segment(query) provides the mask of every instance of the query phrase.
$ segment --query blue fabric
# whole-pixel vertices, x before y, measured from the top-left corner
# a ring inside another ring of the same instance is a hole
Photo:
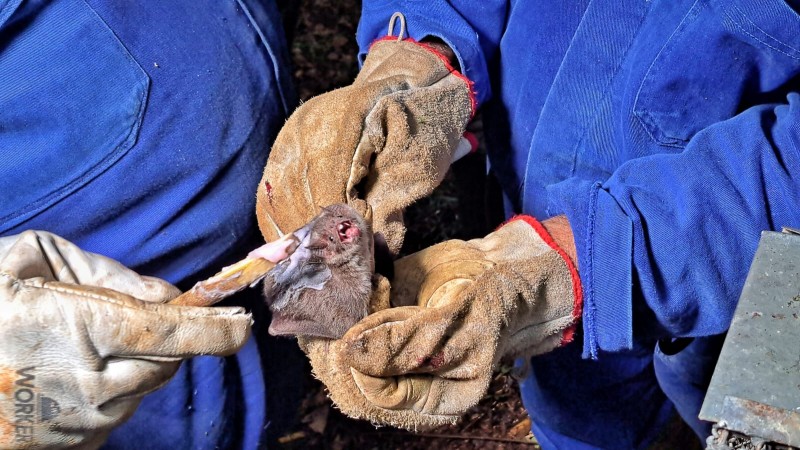
[[[673,407],[654,380],[655,376],[651,359],[654,343],[638,346],[634,349],[600,355],[599,360],[581,359],[580,334],[575,345],[568,345],[534,359],[530,365],[530,374],[521,382],[520,389],[522,400],[532,421],[537,438],[545,449],[605,448],[610,449],[644,448],[650,443],[660,428],[674,413]]]
[[[660,341],[654,356],[654,367],[657,378],[662,389],[673,402],[684,421],[691,426],[699,438],[703,440],[711,435],[712,423],[702,421],[696,416],[701,407],[715,367],[725,338],[725,334],[713,336]]]
[[[524,401],[547,448],[574,448],[576,440],[597,448],[639,448],[647,444],[667,415],[660,413],[669,407],[652,369],[654,339],[716,335],[727,329],[761,230],[800,224],[800,154],[800,20],[797,2],[741,0],[705,1],[574,0],[563,2],[406,0],[393,2],[372,2],[364,7],[358,38],[364,56],[370,42],[381,35],[393,11],[406,13],[409,34],[416,39],[437,35],[453,46],[481,101],[491,166],[513,211],[543,218],[566,213],[573,228],[584,295],[582,351],[562,351],[532,359],[533,372],[523,385]],[[594,395],[607,399],[626,398],[612,414],[593,401]],[[610,447],[603,436],[615,426],[629,431]],[[688,396],[672,395],[682,413],[694,409]],[[695,388],[665,380],[665,391]],[[705,358],[715,356],[711,346],[699,350]]]
[[[288,73],[288,60],[279,16],[273,2],[197,0],[174,1],[32,0],[24,2],[0,1],[0,161],[0,235],[11,235],[27,229],[44,229],[64,236],[87,250],[110,256],[143,274],[161,277],[184,288],[239,258],[260,241],[254,216],[254,194],[272,141],[295,103]],[[282,392],[266,397],[265,378],[279,363],[281,374],[295,381],[299,379],[279,354],[265,354],[265,339],[251,339],[240,353],[228,358],[202,357],[186,361],[170,384],[147,397],[131,419],[112,433],[108,448],[257,448],[264,443],[265,429],[287,412],[266,410]],[[234,300],[249,307],[260,301],[258,294]]]

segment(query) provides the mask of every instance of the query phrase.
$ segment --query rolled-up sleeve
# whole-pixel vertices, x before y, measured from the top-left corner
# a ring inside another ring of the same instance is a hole
[[[784,226],[800,226],[800,95],[791,93],[786,104],[757,106],[699,132],[681,153],[653,155],[629,161],[618,168],[608,180],[601,182],[569,179],[548,188],[550,211],[566,213],[573,228],[579,255],[579,268],[584,291],[584,357],[596,358],[599,350],[614,351],[631,348],[635,339],[646,338],[706,336],[723,332],[729,325],[762,230],[774,230]]]

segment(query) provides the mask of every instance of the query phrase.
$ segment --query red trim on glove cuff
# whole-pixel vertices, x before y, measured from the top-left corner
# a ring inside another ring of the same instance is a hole
[[[566,264],[570,274],[573,286],[573,296],[574,294],[572,317],[575,322],[564,331],[561,341],[562,346],[573,341],[578,319],[581,318],[583,298],[582,287],[579,275],[575,265],[565,252],[554,240],[550,234],[540,222],[531,216],[523,215],[518,215],[513,217],[502,225],[501,227],[515,221],[522,220],[531,226],[537,233],[543,241],[559,254]]]
[[[436,55],[445,65],[449,72],[466,83],[469,94],[471,110],[470,120],[474,117],[477,109],[477,98],[474,89],[474,83],[462,73],[453,67],[448,58],[432,47],[424,43],[419,42],[411,38],[404,38],[402,42],[409,42],[415,44]],[[385,36],[375,40],[370,45],[370,52],[372,47],[372,46],[379,42],[386,41],[400,41],[396,36]]]

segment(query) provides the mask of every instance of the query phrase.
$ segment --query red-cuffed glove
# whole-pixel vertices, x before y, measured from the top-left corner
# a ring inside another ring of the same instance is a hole
[[[350,329],[340,342],[316,348],[310,343],[305,346],[312,359],[325,360],[325,368],[315,364],[315,371],[330,389],[333,400],[346,414],[380,423],[411,429],[422,429],[452,422],[481,399],[488,387],[493,369],[503,356],[530,356],[547,352],[571,340],[573,329],[581,313],[581,288],[575,265],[556,244],[541,224],[531,217],[520,216],[484,238],[469,241],[451,240],[396,261],[391,297],[393,305],[415,305],[390,308],[371,315]]]

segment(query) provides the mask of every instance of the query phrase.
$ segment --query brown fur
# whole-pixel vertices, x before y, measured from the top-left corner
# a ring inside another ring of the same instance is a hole
[[[273,269],[265,278],[264,293],[267,302],[273,312],[273,318],[269,330],[272,335],[310,336],[333,339],[338,339],[355,323],[367,316],[374,265],[372,231],[361,215],[348,205],[338,204],[326,208],[308,224],[295,233],[302,242],[291,258]]]

